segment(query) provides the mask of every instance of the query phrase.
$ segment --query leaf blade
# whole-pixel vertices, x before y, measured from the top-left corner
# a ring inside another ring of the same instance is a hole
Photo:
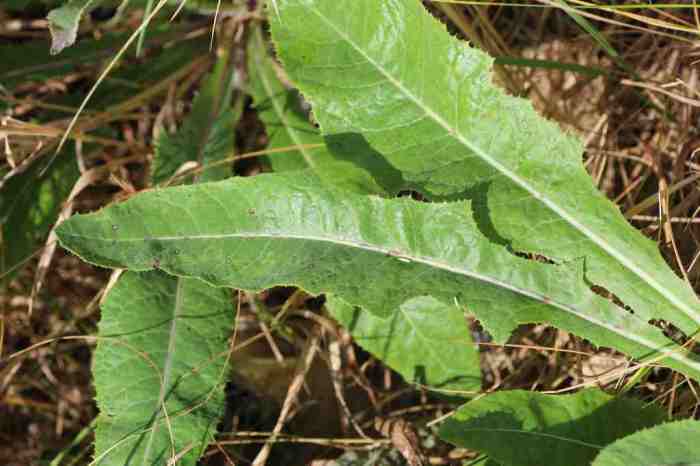
[[[226,90],[230,80],[234,78],[234,71],[227,66],[227,56],[219,60],[214,71],[207,76],[198,94],[194,100],[191,111],[177,132],[173,134],[162,132],[158,140],[151,170],[151,179],[154,184],[163,183],[176,173],[179,168],[187,162],[196,162],[200,165],[205,165],[219,161],[232,154],[235,146],[234,134],[237,115],[230,109]],[[227,166],[221,165],[205,169],[196,179],[202,182],[223,180],[231,174]]]
[[[332,295],[326,297],[326,308],[351,334],[355,342],[402,375],[406,381],[435,389],[467,391],[479,391],[481,387],[481,373],[478,352],[467,327],[463,311],[455,306],[448,306],[429,296],[423,296],[411,299],[402,304],[396,312],[385,320],[350,305]]]
[[[29,257],[40,240],[44,239],[62,208],[62,204],[68,197],[72,188],[80,175],[73,151],[67,151],[42,175],[45,164],[35,160],[27,170],[4,181],[0,195],[0,227],[2,231],[0,254],[0,276],[12,275],[16,267]]]
[[[665,424],[642,430],[620,439],[603,449],[592,464],[596,466],[614,466],[632,464],[641,466],[664,465],[688,465],[696,463],[700,455],[700,446],[697,441],[700,430],[700,423],[694,420],[683,420]]]
[[[387,316],[412,297],[430,295],[450,306],[457,301],[475,314],[498,341],[504,341],[519,323],[548,322],[599,344],[614,347],[640,359],[660,354],[667,358],[662,362],[695,377],[700,367],[694,356],[679,348],[637,314],[629,313],[592,292],[584,278],[582,261],[556,266],[520,258],[484,237],[473,220],[471,203],[425,204],[402,198],[390,200],[347,193],[330,188],[311,175],[293,172],[146,192],[94,214],[73,217],[58,227],[57,234],[62,245],[90,262],[105,266],[146,270],[157,267],[177,276],[195,276],[214,285],[259,290],[279,285],[297,285],[313,293],[332,293],[379,316]]]
[[[261,31],[258,27],[253,33],[250,41],[248,53],[248,67],[250,71],[250,92],[253,97],[258,114],[265,125],[269,140],[268,147],[272,149],[279,149],[293,147],[298,148],[269,156],[272,169],[277,172],[310,169],[328,184],[357,192],[384,195],[397,193],[403,183],[400,173],[390,167],[359,140],[346,138],[325,139],[311,122],[308,114],[302,107],[302,101],[297,91],[284,84],[278,75],[281,71],[269,54]]]
[[[51,10],[47,17],[52,40],[50,51],[51,55],[55,55],[59,53],[64,49],[74,44],[76,39],[81,16],[94,0],[69,0],[62,7]]]
[[[93,372],[100,416],[96,429],[95,447],[98,464],[125,464],[138,459],[139,464],[162,464],[163,459],[190,449],[181,459],[182,464],[194,465],[213,435],[219,415],[223,410],[223,390],[216,390],[225,371],[223,354],[227,347],[227,337],[231,327],[233,310],[226,290],[215,289],[195,279],[177,279],[155,270],[142,274],[131,272],[124,273],[102,307],[102,319],[99,325],[101,339],[95,352]]]
[[[492,185],[485,208],[497,232],[518,251],[539,253],[561,262],[585,256],[587,275],[594,284],[605,286],[647,319],[667,318],[688,333],[696,332],[700,319],[697,300],[691,288],[668,268],[653,244],[628,225],[614,206],[598,192],[580,163],[581,143],[538,116],[527,102],[507,96],[490,83],[491,58],[455,40],[415,1],[345,1],[331,4],[318,0],[280,0],[280,19],[271,18],[273,38],[287,72],[313,106],[324,135],[359,133],[411,182],[421,184],[425,190],[437,196],[455,196],[486,183]]]
[[[512,466],[559,465],[588,465],[603,446],[640,428],[662,423],[665,417],[662,410],[654,406],[645,407],[641,401],[623,398],[615,398],[597,389],[588,389],[572,395],[549,395],[519,390],[498,392],[465,404],[441,426],[440,436],[451,443],[486,453],[496,462]],[[614,424],[608,421],[615,418]]]

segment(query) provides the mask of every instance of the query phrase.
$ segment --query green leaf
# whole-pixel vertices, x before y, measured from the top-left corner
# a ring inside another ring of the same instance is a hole
[[[50,51],[52,55],[58,54],[64,49],[74,44],[77,36],[80,18],[88,7],[95,0],[68,0],[64,5],[49,12],[47,17],[52,40]]]
[[[625,466],[629,465],[642,466],[686,466],[697,465],[700,458],[700,445],[697,440],[700,435],[700,422],[693,420],[684,420],[664,424],[640,431],[621,439],[606,447],[595,459],[592,466]]]
[[[138,380],[150,379],[150,383],[141,383],[137,392],[132,389],[132,383],[115,379],[109,369],[98,379],[98,360],[106,369],[125,363],[134,356],[128,352],[116,353],[112,350],[101,353],[94,369],[98,395],[118,391],[135,393],[135,399],[121,404],[104,403],[99,406],[102,411],[127,413],[120,419],[110,418],[96,428],[96,450],[98,455],[109,455],[110,464],[126,464],[135,457],[145,464],[163,464],[165,460],[191,448],[191,452],[177,463],[194,465],[211,439],[217,417],[223,410],[223,391],[220,384],[225,366],[221,354],[226,348],[226,336],[232,322],[227,314],[231,310],[229,293],[198,280],[169,276],[160,271],[144,274],[129,273],[120,277],[117,286],[110,296],[113,309],[104,307],[100,330],[103,335],[108,328],[124,326],[130,318],[147,330],[127,342],[130,351],[162,358],[150,375],[142,366]],[[173,135],[163,134],[159,141],[154,161],[154,181],[159,182],[169,179],[184,162],[192,160],[204,164],[222,160],[234,150],[234,114],[230,108],[230,82],[233,77],[225,59],[220,59],[195,100],[192,111],[178,132]],[[217,166],[194,178],[196,182],[227,178],[231,172],[223,166]],[[146,308],[134,308],[133,318],[125,312],[117,312],[121,306],[129,305],[129,300],[154,301]],[[139,314],[152,305],[160,306],[159,311],[145,320]],[[188,420],[191,414],[186,412],[195,404],[205,416]],[[172,421],[170,411],[181,412],[180,421],[176,424]],[[122,444],[122,438],[126,439],[119,451],[112,453],[111,446]],[[200,365],[210,366],[210,370],[199,372]],[[145,403],[150,409],[134,407]],[[162,371],[162,379],[152,377]],[[160,329],[157,324],[149,326],[149,322],[160,322]],[[194,371],[202,378],[192,378]],[[188,383],[179,383],[189,378],[193,379]],[[201,346],[197,352],[191,348]],[[165,402],[166,410],[160,409]],[[170,430],[178,432],[171,436]]]
[[[51,167],[42,175],[45,164],[41,160],[34,162],[26,171],[8,178],[0,190],[0,225],[2,232],[0,239],[0,276],[11,275],[11,271],[31,255],[40,242],[45,238],[61,210],[63,205],[79,176],[79,172],[73,151],[66,150],[59,156]]]
[[[459,308],[447,306],[429,297],[419,297],[405,303],[389,318],[383,319],[350,305],[338,297],[328,296],[326,303],[327,310],[340,322],[348,327],[356,342],[404,376],[406,380],[437,388],[465,390],[477,390],[481,388],[479,358],[464,321],[463,313]],[[328,151],[325,141],[302,107],[302,101],[296,90],[286,87],[278,75],[282,72],[269,55],[261,30],[256,28],[249,42],[248,61],[252,94],[259,117],[265,123],[271,149],[300,146],[298,150],[291,150],[269,156],[273,171],[280,172],[309,169],[318,175],[321,180],[333,186],[360,193],[385,195],[396,192],[403,182],[398,172],[382,165],[383,159],[370,152],[364,167],[357,165],[363,152],[354,148],[347,151],[352,158],[346,161],[336,157],[338,146],[352,141],[336,140],[336,153]],[[454,365],[445,366],[440,351],[455,355]],[[443,325],[430,318],[436,314],[443,314],[445,320],[454,325]],[[390,175],[376,182],[370,173]],[[308,148],[317,144],[324,147]]]
[[[440,437],[456,445],[486,453],[496,462],[509,466],[565,466],[588,465],[604,446],[641,428],[663,423],[665,416],[663,410],[655,406],[646,406],[641,401],[620,397],[616,398],[596,389],[588,389],[571,395],[549,395],[533,392],[517,390],[495,393],[465,404],[441,426]],[[634,461],[625,464],[639,464]]]
[[[297,285],[314,294],[329,292],[384,319],[412,298],[430,295],[449,306],[459,304],[475,314],[498,341],[504,341],[519,323],[547,322],[588,339],[598,345],[613,347],[641,359],[660,353],[667,358],[661,362],[699,379],[700,365],[695,356],[678,347],[644,319],[622,309],[591,291],[583,276],[583,261],[552,265],[521,258],[485,237],[479,230],[470,201],[428,204],[405,198],[389,200],[334,190],[304,171],[226,180],[222,182],[149,191],[93,214],[74,216],[56,229],[62,245],[89,262],[104,266],[146,270],[157,266],[174,275],[198,277],[214,285],[259,291],[277,285]]]
[[[326,304],[331,315],[350,331],[356,343],[380,359],[387,365],[398,372],[409,382],[446,390],[481,391],[481,374],[479,362],[479,353],[471,337],[462,309],[454,305],[450,306],[428,296],[420,296],[406,301],[390,317],[383,319],[375,316],[368,312],[348,304],[333,295],[328,295]]]
[[[97,402],[100,412],[96,429],[95,464],[122,466],[126,464],[163,465],[173,456],[184,453],[177,464],[194,465],[208,443],[212,440],[219,417],[223,411],[227,340],[232,327],[234,312],[228,290],[213,288],[198,280],[174,278],[158,271],[143,274],[127,272],[122,275],[102,307],[98,345],[94,355],[93,371]]]
[[[310,122],[308,112],[302,108],[302,101],[297,91],[287,87],[282,83],[278,75],[281,71],[267,51],[267,47],[260,28],[254,30],[249,43],[248,64],[251,85],[249,90],[253,97],[258,115],[265,125],[269,141],[268,148],[273,149],[282,149],[296,146],[300,148],[272,154],[269,158],[272,169],[277,172],[293,170],[310,169],[326,182],[334,186],[362,193],[383,194],[396,194],[403,183],[400,173],[391,167],[359,138],[333,138],[326,140],[320,134],[318,129]],[[333,146],[333,151],[328,150],[327,145]]]
[[[644,320],[665,319],[690,334],[696,331],[700,322],[699,304],[691,288],[669,269],[654,244],[630,226],[616,208],[596,188],[581,163],[582,143],[535,113],[529,101],[508,96],[492,84],[490,57],[453,37],[415,0],[278,0],[279,18],[271,14],[272,35],[288,75],[311,104],[324,136],[329,137],[351,133],[362,139],[403,174],[404,178],[434,197],[469,198],[479,202],[474,208],[490,238],[516,252],[540,254],[558,263],[575,260],[585,261],[585,279],[612,292]]]
[[[226,59],[220,59],[217,63],[215,70],[208,76],[193,103],[192,109],[182,125],[175,134],[161,133],[156,148],[152,169],[152,182],[157,184],[167,181],[186,162],[193,161],[202,166],[221,160],[233,154],[235,142],[234,137],[236,116],[230,107],[229,84],[234,75]],[[230,166],[219,165],[206,169],[197,176],[197,180],[201,182],[223,180],[231,175]]]

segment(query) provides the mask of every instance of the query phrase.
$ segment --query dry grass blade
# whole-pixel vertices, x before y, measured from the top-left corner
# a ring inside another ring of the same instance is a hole
[[[147,27],[153,19],[168,2],[168,0],[160,0],[153,10],[144,20],[139,27],[135,30],[122,47],[115,55],[98,78],[95,83],[82,101],[76,113],[71,120],[62,137],[59,143],[55,153],[52,159],[56,157],[67,140],[85,107],[92,96],[129,47],[140,35]],[[51,161],[47,165],[47,169],[51,162]]]
[[[306,344],[306,347],[295,371],[294,377],[290,385],[279,416],[271,435],[267,440],[251,464],[254,466],[265,466],[272,447],[281,431],[303,385],[306,374],[309,370],[319,348],[320,340],[320,332],[315,331]]]

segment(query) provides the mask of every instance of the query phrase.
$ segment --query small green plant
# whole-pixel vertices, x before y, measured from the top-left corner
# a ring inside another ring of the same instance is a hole
[[[700,326],[700,304],[691,288],[668,267],[652,242],[641,235],[596,188],[581,163],[582,143],[538,115],[526,100],[509,96],[492,83],[490,56],[451,36],[418,0],[276,0],[269,16],[274,52],[296,89],[286,87],[260,27],[251,31],[248,47],[249,92],[268,134],[270,149],[296,148],[269,157],[274,173],[231,178],[219,163],[233,152],[232,123],[242,108],[226,109],[235,76],[226,60],[218,60],[179,132],[159,138],[150,179],[154,188],[91,214],[73,216],[56,229],[60,244],[92,265],[124,270],[104,302],[93,369],[99,410],[94,464],[195,464],[212,437],[222,410],[228,336],[235,318],[229,290],[259,291],[282,285],[296,286],[314,295],[325,294],[325,309],[354,336],[355,341],[405,378],[433,390],[470,394],[482,389],[478,354],[464,319],[465,313],[476,318],[497,343],[504,343],[519,324],[546,323],[568,331],[597,345],[617,349],[641,364],[661,364],[700,380],[700,358],[651,323],[665,320],[691,338]],[[469,401],[441,425],[440,436],[453,444],[482,452],[492,465],[616,465],[637,454],[634,464],[679,464],[697,461],[700,455],[693,447],[699,424],[692,420],[666,424],[663,411],[634,400],[588,389],[572,395],[547,395],[522,391],[498,392]],[[206,168],[182,186],[164,187],[181,175],[177,169],[190,161]],[[61,46],[71,45],[77,23],[72,15],[68,38],[60,36]],[[299,104],[298,91],[312,107],[313,123]],[[420,193],[420,201],[399,193]],[[667,438],[684,446],[668,447]]]

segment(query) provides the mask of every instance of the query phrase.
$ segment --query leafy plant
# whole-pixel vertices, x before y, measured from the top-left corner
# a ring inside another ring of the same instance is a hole
[[[697,462],[700,454],[696,440],[700,424],[696,421],[686,420],[661,425],[635,433],[615,442],[608,446],[598,455],[593,463],[594,466],[612,466],[630,464],[636,464],[649,466],[662,464],[673,465],[689,465]]]
[[[158,270],[141,274],[129,272],[120,277],[103,308],[99,332],[106,339],[98,345],[94,358],[96,396],[101,413],[95,434],[95,457],[98,462],[105,458],[105,464],[128,464],[133,461],[149,464],[158,464],[177,457],[181,464],[194,464],[212,439],[223,404],[223,383],[227,374],[226,341],[233,322],[230,292],[221,288],[214,288],[199,280],[167,275]],[[152,179],[155,184],[167,181],[186,162],[211,163],[224,158],[233,151],[233,112],[222,104],[230,99],[232,75],[225,55],[218,63],[194,102],[192,112],[175,135],[162,133],[157,148]],[[221,165],[200,176],[194,176],[194,181],[223,179],[228,176],[227,167]],[[114,370],[119,370],[121,377],[114,377]]]
[[[652,321],[666,321],[692,337],[700,324],[700,307],[692,289],[667,266],[654,244],[629,225],[614,205],[598,192],[581,163],[582,143],[535,113],[528,101],[506,95],[491,82],[492,58],[450,36],[417,0],[277,0],[270,18],[272,39],[284,72],[268,52],[262,29],[252,30],[248,50],[249,91],[268,134],[273,174],[226,179],[231,173],[220,162],[234,152],[232,131],[241,109],[228,109],[235,77],[226,60],[220,60],[198,96],[186,121],[175,134],[160,134],[151,173],[153,185],[168,184],[188,162],[204,170],[185,178],[190,185],[154,188],[92,214],[74,216],[56,229],[61,245],[92,264],[125,270],[105,302],[94,369],[100,416],[96,433],[96,459],[102,464],[157,464],[176,459],[193,465],[209,441],[221,409],[227,333],[233,324],[228,288],[257,291],[288,284],[326,298],[325,310],[352,333],[356,342],[412,382],[433,389],[469,394],[481,388],[479,360],[464,313],[476,318],[497,343],[504,343],[521,323],[548,323],[602,346],[616,349],[643,363],[659,363],[700,380],[700,361],[694,353],[666,336]],[[486,453],[493,464],[613,464],[640,440],[652,444],[677,429],[689,436],[695,422],[667,424],[634,434],[636,430],[660,424],[664,418],[657,408],[643,409],[639,402],[588,389],[574,395],[554,396],[515,391],[493,394],[466,404],[440,429],[445,440]],[[80,17],[90,1],[73,2],[53,12],[54,50],[72,44]],[[549,446],[530,455],[518,453],[542,442]],[[299,91],[311,106],[312,117],[301,104]],[[122,365],[130,371],[127,378],[114,374]],[[681,462],[694,455],[690,450],[676,455]],[[294,87],[280,77],[286,72]]]
[[[95,433],[95,463],[100,464],[162,464],[171,458],[180,457],[180,464],[194,464],[213,438],[223,406],[223,385],[225,381],[227,339],[233,323],[233,311],[229,293],[223,289],[214,289],[198,280],[171,277],[157,270],[145,273],[126,272],[122,275],[103,306],[99,342],[94,355],[93,368],[96,397],[100,411]]]
[[[639,401],[621,397],[615,398],[596,389],[588,389],[572,395],[555,396],[516,390],[492,394],[466,404],[442,425],[440,435],[447,440],[460,446],[484,452],[497,464],[516,465],[533,465],[537,464],[558,465],[590,464],[602,447],[643,428],[663,423],[665,414],[655,406],[646,407]]]

